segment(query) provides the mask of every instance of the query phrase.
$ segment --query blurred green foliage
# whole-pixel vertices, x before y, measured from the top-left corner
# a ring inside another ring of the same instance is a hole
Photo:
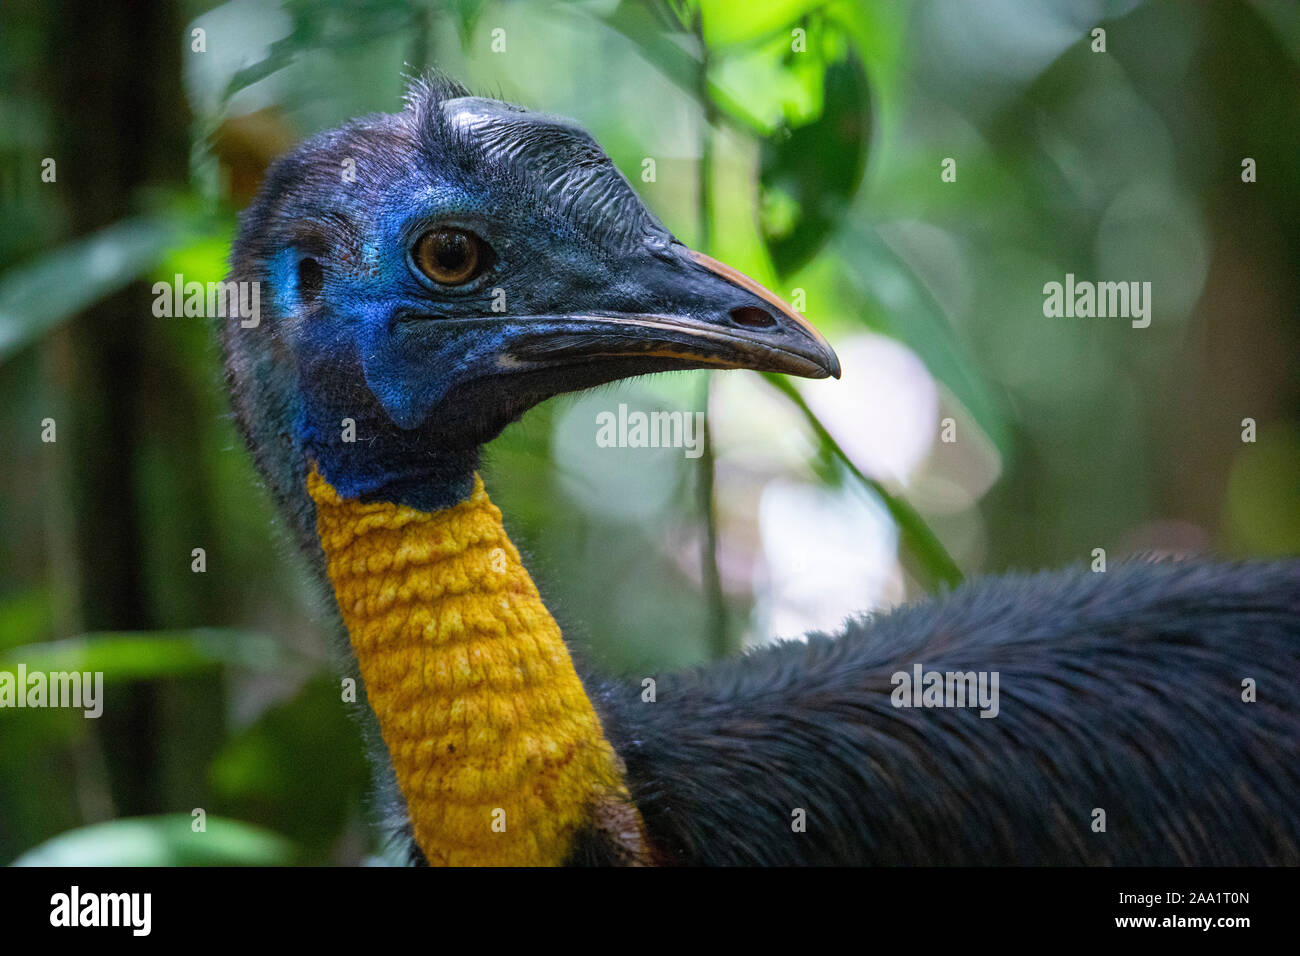
[[[103,670],[106,717],[88,722],[77,711],[0,709],[0,862],[313,863],[387,859],[371,828],[360,733],[340,704],[329,599],[306,580],[228,420],[211,330],[202,322],[152,317],[152,281],[221,279],[238,208],[265,161],[296,138],[369,111],[398,109],[406,75],[434,65],[475,89],[580,120],[677,235],[794,298],[837,345],[871,333],[903,343],[928,371],[915,394],[936,396],[925,429],[950,416],[970,439],[950,446],[929,439],[906,476],[879,471],[850,438],[872,415],[871,369],[858,369],[860,392],[753,380],[739,403],[778,402],[760,443],[795,451],[756,464],[721,437],[701,466],[668,449],[593,456],[588,413],[621,400],[642,407],[710,407],[710,421],[729,422],[734,399],[688,375],[625,383],[597,397],[554,401],[532,412],[491,447],[488,480],[568,635],[607,671],[640,673],[703,661],[719,648],[762,639],[771,579],[784,571],[758,541],[765,485],[777,476],[825,489],[868,488],[900,542],[889,571],[909,596],[967,574],[1084,560],[1092,548],[1274,554],[1300,550],[1300,415],[1296,369],[1300,194],[1300,14],[1289,0],[1190,3],[1111,0],[1017,4],[706,0],[169,2],[143,22],[22,0],[0,9],[0,386],[8,439],[0,488],[0,668]],[[1042,286],[1067,274],[1154,283],[1157,320],[1140,333],[1121,322],[1043,319]],[[885,592],[862,590],[839,613],[888,603]],[[1243,157],[1257,161],[1258,182],[1241,182]],[[191,573],[191,548],[202,546],[208,570]],[[1259,422],[1255,444],[1239,438],[1245,417]],[[58,160],[58,181],[41,182],[44,158]],[[800,530],[814,545],[827,532],[810,519]],[[1107,51],[1094,53],[1090,30],[1105,28]],[[202,839],[192,830],[193,809],[209,814]],[[57,422],[57,443],[41,441],[43,420]],[[646,157],[657,160],[653,182],[638,176]],[[956,159],[956,181],[940,178],[944,159]]]

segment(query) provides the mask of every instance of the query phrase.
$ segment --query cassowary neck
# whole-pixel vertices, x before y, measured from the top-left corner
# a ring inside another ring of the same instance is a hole
[[[316,506],[317,530],[336,598],[412,822],[415,840],[433,865],[531,865],[564,863],[587,831],[601,831],[635,861],[643,855],[642,822],[629,800],[620,763],[583,688],[553,617],[549,614],[476,473],[467,499],[438,511],[424,511],[402,504],[345,498],[313,468],[307,488]]]

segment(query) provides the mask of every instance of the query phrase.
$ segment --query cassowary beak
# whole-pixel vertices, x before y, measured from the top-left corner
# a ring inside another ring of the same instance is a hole
[[[730,310],[732,322],[743,326],[755,321],[760,329],[769,320],[785,341],[762,343],[764,348],[777,350],[795,361],[783,367],[771,368],[750,364],[740,366],[760,370],[781,372],[815,378],[840,377],[841,367],[837,356],[822,334],[790,306],[773,293],[745,274],[701,252],[692,250],[688,253],[694,261],[727,282],[763,300],[769,308],[746,306]],[[789,365],[811,361],[814,371],[804,371]]]
[[[827,341],[810,323],[770,291],[737,270],[702,253],[681,248],[677,269],[662,270],[657,262],[646,267],[646,274],[638,277],[650,307],[645,310],[569,315],[513,336],[502,362],[511,365],[541,365],[604,361],[644,369],[712,367],[769,371],[811,378],[841,377],[840,361]]]
[[[840,364],[830,345],[806,320],[764,287],[730,267],[674,242],[648,255],[632,257],[584,283],[572,281],[574,306],[570,311],[456,318],[414,316],[393,325],[375,325],[373,339],[361,344],[367,385],[399,428],[410,429],[432,422],[449,435],[461,431],[480,444],[528,407],[554,396],[644,374],[686,369],[751,369],[813,378],[840,377]]]

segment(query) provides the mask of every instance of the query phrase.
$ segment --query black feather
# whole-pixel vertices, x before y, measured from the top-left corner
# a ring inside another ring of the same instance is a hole
[[[1199,562],[1129,564],[1104,573],[1070,572],[982,579],[944,598],[850,625],[842,636],[774,646],[703,670],[658,678],[656,703],[642,703],[640,683],[608,685],[599,696],[607,731],[627,766],[630,784],[657,850],[682,864],[1300,864],[1300,714],[1295,691],[1300,669],[1300,562],[1221,564]],[[1000,672],[1000,713],[990,720],[971,709],[895,709],[890,675],[920,662],[926,669]],[[1256,681],[1258,702],[1242,701],[1242,680]],[[1106,833],[1092,832],[1094,807],[1106,810]],[[792,811],[806,810],[806,833],[792,832]]]

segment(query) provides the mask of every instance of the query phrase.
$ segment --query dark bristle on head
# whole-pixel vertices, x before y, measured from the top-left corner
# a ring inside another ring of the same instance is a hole
[[[472,95],[469,90],[457,81],[441,71],[431,70],[422,74],[408,77],[408,87],[404,97],[406,112],[425,114],[443,100],[458,98]]]

